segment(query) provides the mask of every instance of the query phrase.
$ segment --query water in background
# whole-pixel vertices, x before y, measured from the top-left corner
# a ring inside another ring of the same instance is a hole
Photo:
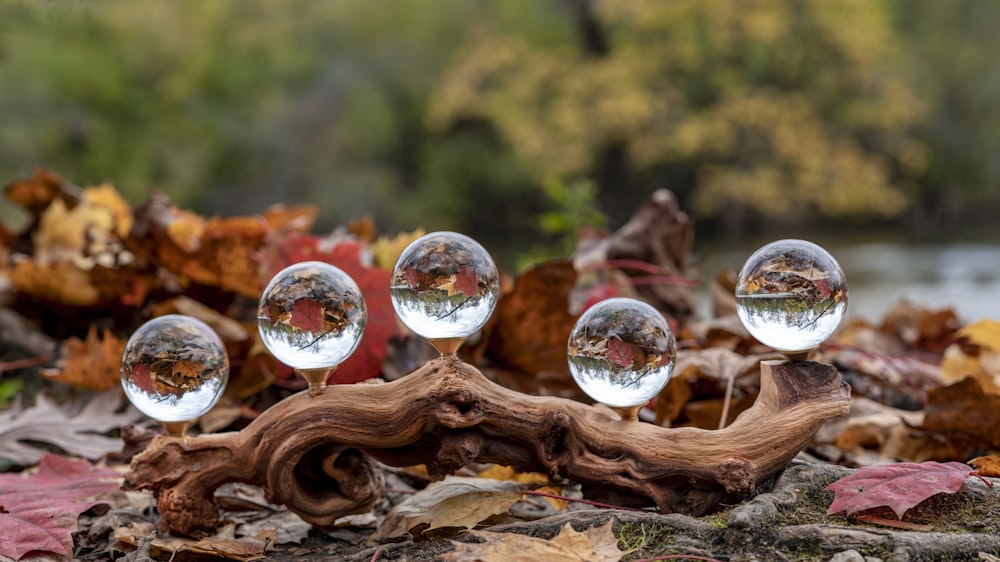
[[[892,243],[867,243],[847,246],[824,246],[838,261],[845,273],[849,289],[848,317],[861,317],[878,322],[887,310],[904,297],[931,309],[953,307],[964,324],[988,317],[1000,321],[1000,244],[958,243],[935,245],[911,245]],[[712,279],[724,266],[738,271],[746,259],[757,247],[701,253],[703,278]],[[701,288],[696,290],[702,314],[709,315],[707,291]]]

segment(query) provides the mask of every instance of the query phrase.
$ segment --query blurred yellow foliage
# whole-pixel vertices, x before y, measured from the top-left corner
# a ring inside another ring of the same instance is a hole
[[[476,33],[433,97],[428,123],[440,131],[465,118],[489,121],[540,181],[571,178],[589,173],[605,148],[622,147],[630,163],[649,169],[679,161],[694,169],[696,211],[716,216],[735,203],[771,216],[805,211],[833,217],[851,215],[894,216],[908,205],[906,181],[926,166],[925,150],[909,131],[925,110],[912,89],[886,70],[899,43],[884,5],[857,0],[833,3],[753,0],[737,4],[691,0],[604,0],[596,2],[595,13],[611,47],[604,53],[584,53],[565,44],[531,44],[527,39],[488,28]]]

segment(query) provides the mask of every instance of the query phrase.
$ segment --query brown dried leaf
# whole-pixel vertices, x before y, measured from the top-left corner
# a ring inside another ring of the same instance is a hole
[[[85,339],[71,338],[63,343],[63,355],[59,362],[58,368],[43,370],[43,374],[50,379],[79,387],[100,391],[105,391],[120,385],[120,365],[126,342],[115,337],[109,330],[105,330],[102,338],[98,338],[96,325],[92,324]]]
[[[16,289],[20,292],[46,300],[73,306],[91,306],[101,301],[101,291],[92,282],[90,272],[84,271],[67,261],[59,261],[42,266],[31,259],[17,262],[10,272],[10,279]]]
[[[66,182],[56,174],[40,168],[35,170],[32,177],[23,179],[15,180],[6,186],[5,195],[10,202],[28,211],[36,216],[40,215],[54,200],[59,199],[64,203],[71,206],[76,204],[80,198],[77,188]]]
[[[311,207],[294,210],[279,209],[260,217],[203,218],[178,208],[163,194],[155,193],[146,204],[136,210],[135,225],[129,243],[132,250],[138,255],[188,280],[234,292],[253,299],[258,298],[263,285],[259,270],[258,254],[278,229],[284,231],[301,228],[308,228],[315,213]]]
[[[612,529],[613,520],[609,520],[606,524],[600,527],[592,527],[582,532],[576,532],[568,522],[557,536],[549,540],[513,533],[500,533],[484,531],[474,531],[470,534],[486,540],[482,543],[455,543],[456,550],[442,556],[442,560],[449,562],[533,562],[543,560],[547,562],[618,562],[628,551],[619,550],[618,540]]]
[[[154,558],[162,554],[179,553],[187,553],[217,557],[240,561],[256,560],[266,558],[266,550],[275,543],[276,531],[271,529],[259,531],[258,535],[236,538],[234,522],[220,527],[214,535],[196,540],[172,536],[153,538],[150,551]],[[134,546],[139,546],[139,540],[151,536],[155,530],[155,524],[141,521],[128,526],[114,525],[113,530],[115,540]]]
[[[566,359],[566,339],[577,319],[569,310],[568,296],[578,277],[569,261],[559,261],[540,264],[526,270],[518,276],[511,291],[502,295],[493,316],[488,353],[500,366],[529,374],[548,373],[561,380],[572,382]]]
[[[984,393],[978,381],[973,378],[966,378],[959,382],[929,392],[923,428],[946,436],[957,449],[962,458],[967,458],[968,453],[978,449],[1000,449],[1000,396]]]
[[[514,503],[518,501],[528,486],[516,482],[449,476],[442,481],[431,484],[392,509],[370,540],[377,542],[409,534],[416,535],[439,528],[460,528],[469,529],[495,515],[506,513]]]

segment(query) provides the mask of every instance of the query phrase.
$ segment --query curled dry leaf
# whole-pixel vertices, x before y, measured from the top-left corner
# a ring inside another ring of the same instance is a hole
[[[572,383],[566,358],[567,348],[566,337],[572,330],[577,318],[569,310],[569,295],[577,279],[577,274],[569,261],[557,261],[536,265],[522,272],[516,279],[512,290],[502,295],[498,302],[492,321],[487,354],[500,366],[523,373],[535,375],[546,373],[553,379]]]
[[[485,540],[481,543],[469,543],[455,542],[456,551],[442,555],[442,560],[449,562],[533,562],[537,561],[558,562],[616,562],[629,552],[620,550],[618,546],[619,541],[612,528],[614,520],[610,520],[602,527],[592,527],[581,532],[575,531],[569,523],[564,526],[558,535],[551,539],[546,539],[513,533],[500,533],[484,531],[473,531],[469,534]]]
[[[240,561],[248,561],[266,558],[266,552],[275,542],[276,531],[271,529],[263,530],[252,536],[237,537],[235,530],[235,523],[230,523],[220,527],[214,535],[198,539],[190,539],[172,536],[156,537],[150,542],[150,552],[153,557],[171,557],[176,553],[186,553]],[[157,527],[151,522],[134,522],[129,526],[114,525],[113,530],[114,538],[121,543],[139,547],[141,541],[151,536]]]
[[[102,337],[98,338],[96,325],[91,325],[85,340],[73,337],[63,343],[62,357],[59,361],[57,368],[43,370],[43,374],[50,379],[79,387],[103,392],[120,386],[120,364],[126,342],[115,337],[109,330],[105,330]]]
[[[516,482],[474,478],[449,476],[442,481],[431,484],[392,509],[370,540],[376,542],[410,534],[417,535],[440,528],[459,528],[470,529],[494,515],[507,513],[511,506],[520,499],[523,493],[530,486]]]
[[[30,466],[39,462],[46,452],[38,443],[53,445],[67,453],[95,460],[122,449],[123,443],[121,438],[108,437],[102,434],[144,418],[135,408],[130,406],[121,413],[117,413],[122,402],[122,396],[120,390],[114,389],[95,396],[75,415],[68,412],[71,406],[65,405],[61,407],[43,394],[37,395],[35,407],[25,409],[16,404],[12,409],[0,413],[0,458],[5,458],[23,466]]]
[[[928,395],[928,403],[926,407],[923,428],[947,437],[959,458],[966,458],[976,450],[993,450],[1000,449],[1000,396],[985,393],[977,380],[973,378],[966,378],[957,383],[933,390]]]

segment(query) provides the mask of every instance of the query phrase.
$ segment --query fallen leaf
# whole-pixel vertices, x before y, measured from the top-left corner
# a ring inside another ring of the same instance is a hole
[[[551,481],[545,474],[534,472],[518,472],[513,467],[493,464],[478,474],[478,477],[499,480],[504,480],[527,484],[547,484]],[[560,511],[568,508],[569,502],[563,499],[541,496],[546,502],[553,506],[553,508]],[[542,492],[554,495],[560,495],[563,487],[550,485],[537,488],[536,492]]]
[[[271,243],[274,236],[299,229],[308,229],[315,214],[315,208],[303,207],[290,210],[276,210],[260,216],[216,217],[206,219],[176,207],[168,197],[161,193],[154,193],[146,203],[135,210],[135,224],[128,241],[128,246],[137,256],[179,276],[184,280],[231,291],[252,299],[259,298],[262,285],[257,259],[258,254]]]
[[[616,336],[609,339],[608,345],[607,358],[615,366],[622,369],[626,369],[631,368],[634,361],[634,353],[631,344],[625,342]]]
[[[972,466],[978,471],[980,476],[989,477],[1000,478],[1000,456],[996,455],[988,455],[975,458],[970,460],[969,463]]]
[[[1000,351],[1000,322],[987,318],[971,324],[967,325],[958,331],[956,335],[968,339],[972,344],[996,351]]]
[[[15,263],[9,274],[10,279],[17,291],[42,299],[67,305],[84,307],[94,305],[101,301],[102,295],[101,290],[93,283],[90,272],[79,269],[73,263],[66,261],[58,261],[47,264],[40,264],[32,260],[25,260]]]
[[[47,378],[75,386],[103,392],[119,386],[121,358],[125,348],[126,342],[115,337],[109,330],[105,330],[102,337],[98,338],[96,325],[92,324],[85,339],[71,338],[63,343],[62,355],[57,368],[42,371]]]
[[[828,510],[828,516],[845,510],[850,515],[857,512],[884,506],[889,507],[901,520],[906,511],[938,493],[953,493],[958,491],[969,476],[974,472],[972,468],[962,463],[955,462],[941,463],[929,461],[921,463],[900,463],[865,467],[857,470],[854,474],[840,479],[825,488],[835,492],[835,498]]]
[[[16,404],[9,410],[0,413],[0,458],[5,458],[23,466],[36,465],[47,452],[34,443],[45,443],[56,446],[67,453],[91,459],[98,459],[108,454],[120,452],[124,442],[119,438],[106,437],[104,433],[143,419],[143,415],[130,405],[123,413],[117,413],[122,401],[121,391],[115,389],[94,396],[75,416],[68,413],[69,406],[61,407],[43,394],[37,395],[35,407],[23,409]]]
[[[77,516],[96,505],[107,502],[103,496],[120,488],[122,477],[117,471],[102,467],[95,467],[85,460],[74,460],[50,454],[41,457],[38,470],[30,475],[14,473],[0,475],[0,554],[18,561],[29,554],[48,553],[69,557],[73,552],[72,533],[77,532]]]
[[[996,395],[1000,394],[1000,352],[988,348],[976,349],[975,354],[969,354],[960,344],[952,344],[945,350],[938,368],[938,375],[942,383],[949,385],[967,378],[976,379],[985,392]]]
[[[236,525],[235,532],[238,537],[271,536],[275,545],[288,544],[300,544],[308,535],[312,528],[311,524],[306,522],[285,507],[269,503],[264,492],[261,488],[242,483],[229,483],[219,488],[215,495],[216,501],[224,510],[222,515],[224,519],[233,521]],[[244,509],[233,509],[240,504]]]
[[[976,450],[1000,448],[1000,396],[984,393],[981,384],[974,378],[967,378],[957,383],[929,391],[922,428],[947,436],[962,457],[967,459],[969,454]]]
[[[576,321],[576,316],[569,312],[569,294],[577,279],[577,274],[569,261],[557,261],[536,265],[524,271],[516,278],[512,290],[501,295],[492,319],[487,354],[499,366],[525,373],[536,375],[543,373],[549,374],[551,379],[566,381],[573,385],[566,360],[567,338]]]
[[[383,236],[378,238],[372,245],[372,251],[375,265],[380,268],[390,270],[394,267],[395,263],[402,252],[408,245],[417,239],[423,237],[427,232],[421,228],[408,233],[400,233],[391,238]]]
[[[12,203],[28,211],[36,217],[40,215],[57,199],[70,206],[74,205],[79,202],[80,198],[79,190],[56,174],[38,167],[30,178],[15,180],[5,187],[5,196]]]
[[[619,541],[612,528],[613,520],[609,520],[606,524],[600,527],[591,527],[582,532],[576,532],[568,522],[557,536],[549,540],[515,533],[500,533],[484,531],[471,531],[471,535],[484,539],[482,543],[471,543],[453,542],[457,550],[442,555],[442,560],[449,562],[533,562],[543,560],[547,562],[617,562],[630,551],[621,551],[618,546]]]
[[[370,541],[377,542],[409,534],[416,535],[436,529],[449,527],[469,529],[497,514],[507,513],[511,506],[521,498],[524,491],[528,486],[514,482],[475,478],[448,476],[442,481],[432,483],[392,509],[372,537]]]
[[[316,334],[320,334],[324,333],[328,330],[324,318],[324,308],[313,299],[303,298],[294,302],[288,324],[302,332]]]
[[[479,288],[478,277],[473,267],[464,264],[456,273],[453,285],[454,290],[459,292],[466,296],[474,296],[478,294]]]
[[[265,558],[267,549],[274,544],[276,531],[272,530],[261,531],[255,536],[237,537],[235,522],[220,526],[214,535],[198,539],[190,539],[176,536],[156,537],[150,542],[150,552],[155,557],[163,553],[187,553],[217,557],[240,561],[256,560]],[[113,529],[114,539],[137,548],[143,539],[151,536],[156,528],[152,522],[137,521],[127,525],[115,525]]]

